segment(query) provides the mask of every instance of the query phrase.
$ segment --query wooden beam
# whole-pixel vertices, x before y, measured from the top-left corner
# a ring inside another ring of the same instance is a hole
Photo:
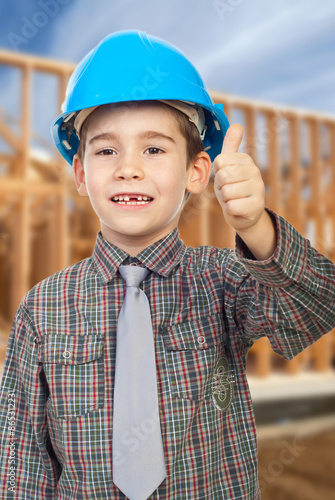
[[[14,156],[12,154],[6,153],[0,153],[0,162],[2,163],[6,163],[11,164],[14,160]],[[1,136],[1,132],[0,134]]]
[[[3,197],[9,194],[16,194],[43,195],[41,196],[56,194],[56,195],[62,193],[63,187],[59,184],[40,182],[42,183],[34,183],[17,178],[3,177],[5,178],[1,178],[0,189],[0,193]]]
[[[28,197],[23,195],[18,205],[18,209],[15,213],[15,229],[12,233],[13,253],[14,259],[11,263],[11,303],[10,307],[11,311],[11,317],[14,317],[16,309],[17,309],[23,297],[30,287],[30,215]]]
[[[304,233],[305,227],[304,207],[302,195],[302,168],[300,158],[300,119],[296,115],[289,118],[289,136],[290,158],[290,180],[292,183],[292,191],[290,197],[290,221],[300,233]]]
[[[75,65],[67,62],[57,61],[45,58],[40,57],[30,54],[26,54],[3,50],[0,50],[0,63],[4,64],[23,68],[27,66],[31,67],[33,70],[38,71],[57,74],[67,74],[73,71]]]
[[[199,221],[200,245],[209,245],[211,240],[210,227],[210,203],[205,191],[199,195]]]
[[[30,66],[25,66],[22,71],[21,103],[21,123],[22,145],[23,150],[22,159],[19,175],[22,178],[27,179],[28,172],[29,158],[30,145],[31,117],[31,94],[32,72]]]
[[[21,140],[0,118],[0,135],[9,146],[14,150],[16,154],[22,151],[22,145]]]
[[[256,165],[258,164],[257,143],[256,120],[256,113],[255,109],[249,107],[245,111],[245,123],[246,131],[245,129],[246,143],[246,153],[251,156]]]
[[[269,193],[267,197],[267,205],[276,212],[279,213],[280,211],[281,185],[282,181],[280,172],[279,142],[277,120],[278,122],[278,115],[272,111],[267,113],[266,114],[266,121],[269,134],[269,139],[266,145],[267,149],[268,177],[267,175],[269,189]]]
[[[331,169],[331,190],[333,194],[332,199],[332,203],[330,211],[330,214],[332,222],[332,240],[330,256],[335,262],[335,203],[334,199],[335,187],[335,123],[329,127],[330,131],[329,135],[330,145],[330,160],[329,158]]]
[[[275,105],[271,103],[246,98],[213,90],[211,90],[210,94],[214,102],[219,103],[223,103],[226,111],[226,107],[243,109],[242,108],[252,107],[256,110],[263,113],[273,112],[278,116],[290,118],[288,117],[293,114],[302,118],[310,119],[309,118],[320,120],[326,123],[335,123],[334,115],[318,112],[314,110],[303,109],[301,108],[290,107],[286,105]]]
[[[58,164],[60,167],[59,176],[62,187],[60,194],[56,202],[58,216],[56,220],[56,234],[58,235],[57,246],[58,251],[57,254],[57,266],[59,270],[69,265],[70,261],[69,232],[69,223],[66,205],[66,201],[68,194],[68,183],[67,166],[64,160],[58,152],[59,161]],[[68,74],[63,74],[59,80],[59,89],[58,93],[59,109],[61,105],[65,97],[68,80],[70,75]]]
[[[314,366],[315,371],[320,372],[325,372],[329,371],[332,367],[332,333],[325,335],[314,344],[313,343]]]
[[[312,194],[310,202],[310,209],[315,225],[315,247],[320,251],[324,253],[324,221],[325,209],[322,185],[323,184],[321,162],[320,129],[320,125],[318,121],[314,119],[308,121],[310,138],[311,176],[310,182],[311,184],[311,192]]]
[[[69,253],[68,230],[68,219],[66,205],[66,199],[67,195],[66,191],[66,187],[67,186],[63,185],[61,190],[55,201],[55,218],[54,225],[55,229],[54,234],[55,237],[54,246],[57,250],[55,264],[56,270],[59,270],[65,267],[69,264]]]

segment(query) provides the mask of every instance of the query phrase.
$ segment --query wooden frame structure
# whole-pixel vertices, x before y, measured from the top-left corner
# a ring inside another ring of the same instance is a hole
[[[99,228],[98,221],[87,200],[77,196],[70,170],[60,156],[43,159],[34,156],[31,149],[32,123],[31,99],[34,74],[39,73],[55,75],[57,82],[59,108],[63,100],[68,79],[75,66],[71,64],[0,50],[0,67],[13,67],[20,71],[20,94],[21,107],[19,131],[15,131],[0,112],[0,138],[8,147],[6,152],[0,151],[0,327],[8,336],[8,328],[22,296],[40,279],[90,254]],[[266,186],[267,206],[284,216],[324,254],[335,261],[335,129],[335,117],[290,108],[271,105],[213,92],[213,101],[222,102],[230,120],[243,123],[246,133],[242,149],[250,154],[261,169]],[[214,197],[212,180],[204,194],[191,198],[182,215],[180,231],[185,242],[192,246],[211,244],[219,246],[234,246],[234,233],[224,222],[220,208]],[[257,342],[252,349],[249,370],[257,375],[267,375],[277,369],[295,373],[307,368],[319,371],[332,369],[335,357],[335,335],[330,333],[291,362],[279,361],[265,338]]]

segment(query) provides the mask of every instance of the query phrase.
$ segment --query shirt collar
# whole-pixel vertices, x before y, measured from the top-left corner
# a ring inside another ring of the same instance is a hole
[[[172,271],[181,261],[186,251],[186,245],[180,238],[177,228],[165,237],[146,248],[136,256],[136,260],[152,271],[164,276],[168,276]],[[96,241],[92,257],[101,276],[104,282],[107,283],[112,280],[119,267],[126,259],[130,258],[134,260],[129,254],[121,249],[105,240],[99,231]]]

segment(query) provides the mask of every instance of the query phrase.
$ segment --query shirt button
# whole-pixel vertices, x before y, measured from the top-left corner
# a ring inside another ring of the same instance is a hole
[[[71,353],[69,351],[65,350],[62,354],[65,359],[69,359],[71,357]]]
[[[197,339],[199,344],[202,345],[206,342],[206,340],[204,336],[199,336],[201,337],[197,337],[199,338]]]

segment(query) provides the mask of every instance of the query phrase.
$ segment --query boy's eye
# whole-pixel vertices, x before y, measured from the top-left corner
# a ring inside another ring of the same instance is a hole
[[[157,147],[149,147],[151,148],[147,148],[146,153],[150,155],[154,155],[163,153],[163,150]]]
[[[112,155],[116,154],[115,150],[114,150],[110,148],[106,148],[101,150],[100,150],[96,153],[99,155]]]

